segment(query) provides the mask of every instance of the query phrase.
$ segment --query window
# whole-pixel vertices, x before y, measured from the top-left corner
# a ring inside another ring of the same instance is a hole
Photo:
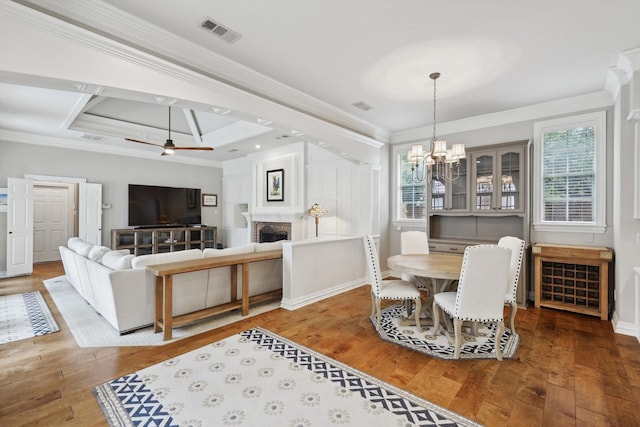
[[[605,232],[605,196],[606,172],[605,167],[606,143],[605,112],[595,113],[535,123],[534,128],[535,141],[534,150],[534,229],[542,231],[550,231]]]
[[[396,152],[397,164],[398,199],[396,217],[397,220],[425,220],[425,186],[424,182],[420,183],[413,182],[411,169],[412,163],[407,160],[407,150]]]

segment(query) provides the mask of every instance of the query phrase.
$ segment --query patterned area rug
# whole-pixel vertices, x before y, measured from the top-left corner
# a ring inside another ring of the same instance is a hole
[[[431,338],[433,331],[433,326],[422,326],[422,332],[418,332],[415,326],[400,326],[401,319],[407,315],[403,304],[397,304],[388,307],[382,311],[381,322],[381,329],[378,333],[382,339],[441,359],[454,359],[453,333],[451,333],[450,338],[446,335],[438,334],[435,339]],[[461,351],[460,359],[495,359],[496,355],[494,350],[495,342],[495,325],[491,323],[482,323],[478,329],[478,336],[472,336],[464,333],[464,340]],[[501,347],[503,354],[503,358],[514,358],[520,341],[520,335],[512,334],[510,328],[506,328],[501,340]],[[375,326],[375,316],[371,316],[371,320]]]
[[[65,276],[61,276],[43,281],[46,287],[80,347],[148,346],[163,345],[247,318],[280,307],[280,301],[262,303],[251,307],[249,315],[243,317],[239,310],[219,315],[173,329],[172,340],[163,341],[163,333],[154,333],[152,326],[144,328],[122,335],[86,302],[67,280]]]
[[[17,294],[0,296],[0,344],[26,339],[59,331],[59,328],[48,307],[44,299],[39,291]]]
[[[105,383],[95,388],[94,393],[110,425],[214,426],[263,426],[293,427],[338,425],[346,426],[478,426],[473,421],[440,407],[261,328],[254,328],[123,377]]]

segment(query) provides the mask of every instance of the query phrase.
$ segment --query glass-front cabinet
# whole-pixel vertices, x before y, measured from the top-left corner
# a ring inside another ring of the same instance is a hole
[[[432,214],[460,212],[469,212],[469,206],[468,202],[469,198],[469,184],[468,163],[466,158],[460,161],[459,167],[455,166],[452,175],[453,180],[449,181],[446,180],[432,171],[431,182],[428,188],[429,203],[429,213]]]
[[[526,176],[524,169],[525,145],[521,145],[495,150],[471,152],[472,166],[471,211],[475,213],[483,213],[518,214],[524,212],[523,198],[525,193],[524,189]]]

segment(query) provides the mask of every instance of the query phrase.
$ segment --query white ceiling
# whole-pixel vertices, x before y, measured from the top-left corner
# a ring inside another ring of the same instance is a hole
[[[126,0],[82,1],[25,0],[17,1],[149,52],[184,63],[198,58],[184,58],[178,46],[196,46],[233,61],[238,68],[260,78],[252,80],[213,68],[203,71],[260,95],[262,90],[256,81],[272,81],[284,85],[281,96],[267,89],[261,95],[301,110],[312,98],[320,111],[332,111],[336,122],[380,140],[395,132],[430,125],[433,121],[433,82],[427,77],[433,70],[443,73],[437,84],[437,123],[488,114],[604,90],[608,69],[616,65],[621,51],[640,47],[640,0],[521,0],[517,1],[441,0],[345,0],[339,1],[313,0],[212,0],[208,1]],[[65,92],[0,83],[0,129],[58,135],[92,135],[90,123],[101,120],[113,124],[113,138],[101,142],[124,146],[123,135],[163,144],[167,118],[166,106],[107,99],[87,99],[85,94]],[[172,123],[178,145],[181,132],[187,136],[183,145],[224,143],[212,153],[197,152],[190,155],[209,155],[216,160],[224,160],[253,151],[258,142],[265,148],[284,136],[291,137],[289,123],[259,136],[245,137],[255,130],[253,118],[242,121],[181,104],[173,110]],[[240,34],[241,38],[231,45],[200,27],[208,17]],[[244,142],[235,153],[229,153],[232,137]],[[365,112],[352,105],[360,101],[373,107]],[[305,103],[295,104],[295,93],[306,99]],[[199,131],[189,124],[188,117],[195,118]],[[156,150],[139,144],[134,148]],[[147,38],[136,33],[142,27]]]

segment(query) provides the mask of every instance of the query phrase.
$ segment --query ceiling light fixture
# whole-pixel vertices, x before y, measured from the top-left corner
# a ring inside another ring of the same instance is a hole
[[[407,154],[407,160],[412,163],[411,167],[412,173],[412,180],[416,182],[431,181],[432,177],[437,180],[452,181],[456,180],[459,176],[460,170],[460,160],[466,158],[465,148],[464,144],[453,144],[451,148],[447,148],[446,141],[437,139],[436,134],[436,81],[440,76],[440,72],[435,72],[428,75],[433,81],[433,134],[431,142],[431,151],[424,152],[422,144],[415,144]]]

